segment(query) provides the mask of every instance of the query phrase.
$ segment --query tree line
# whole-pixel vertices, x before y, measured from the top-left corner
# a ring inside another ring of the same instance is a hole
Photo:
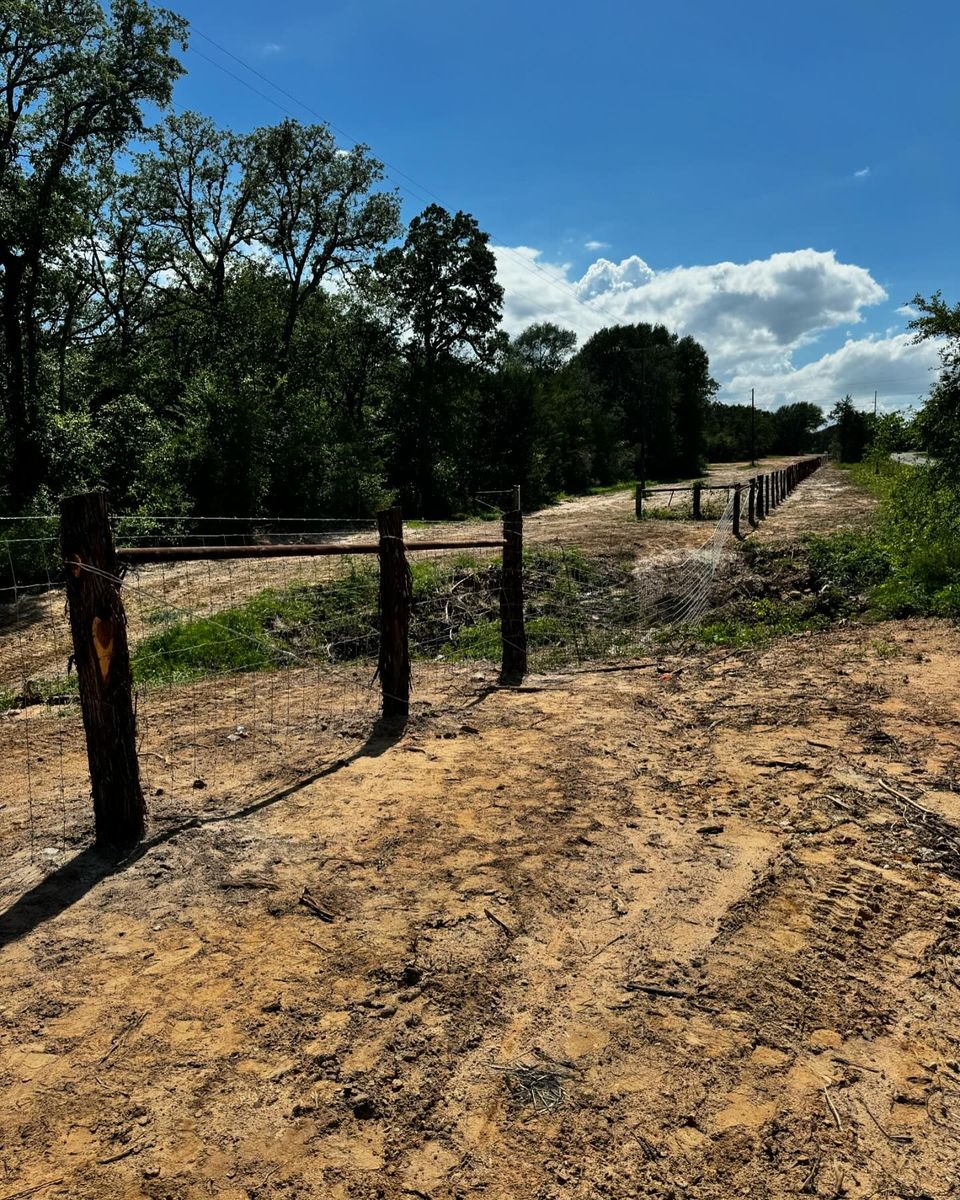
[[[749,457],[740,409],[717,404],[706,351],[694,339],[645,323],[604,328],[579,347],[574,332],[541,322],[510,338],[501,329],[503,297],[488,236],[470,214],[431,205],[403,226],[399,197],[385,185],[384,167],[365,146],[340,147],[328,127],[289,119],[242,134],[170,104],[188,31],[183,18],[140,0],[114,0],[107,12],[94,0],[11,0],[0,16],[0,51],[7,93],[0,119],[0,319],[3,335],[0,512],[46,511],[60,494],[102,486],[121,512],[365,515],[391,497],[411,512],[437,516],[466,509],[476,491],[521,484],[528,503],[625,479],[694,476],[709,457]],[[803,451],[816,424],[814,406],[795,405],[774,414],[757,413],[757,453]],[[161,116],[148,127],[148,108]]]

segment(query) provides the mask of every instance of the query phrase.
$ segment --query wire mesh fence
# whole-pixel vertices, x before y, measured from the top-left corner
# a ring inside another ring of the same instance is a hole
[[[154,826],[218,816],[258,804],[365,750],[383,701],[380,578],[374,521],[152,518],[114,518],[113,535],[131,561],[144,543],[161,553],[192,547],[221,554],[192,561],[140,561],[109,580],[122,591],[136,706],[137,760]],[[16,889],[24,862],[54,866],[90,833],[90,775],[66,597],[57,519],[41,517],[0,523],[0,830],[0,850],[25,849],[5,884]],[[543,537],[523,545],[520,625],[530,670],[544,672],[590,660],[626,658],[644,653],[663,630],[696,623],[708,607],[719,566],[733,545],[736,496],[732,491],[697,550],[678,549],[638,558],[632,550],[604,545],[598,551]],[[496,680],[516,634],[504,614],[511,569],[499,522],[408,522],[402,531],[411,596],[408,643],[414,686],[414,713],[440,709],[454,713]],[[243,547],[275,548],[282,557],[244,556]]]

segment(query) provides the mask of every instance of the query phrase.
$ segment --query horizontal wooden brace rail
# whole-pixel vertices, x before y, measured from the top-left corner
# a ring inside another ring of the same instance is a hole
[[[273,544],[237,546],[119,547],[116,553],[121,561],[132,564],[204,560],[328,556],[379,553],[379,543],[342,543],[298,544]],[[466,541],[427,541],[407,542],[403,545],[407,552],[469,549],[482,548],[503,549],[504,541],[499,539]]]

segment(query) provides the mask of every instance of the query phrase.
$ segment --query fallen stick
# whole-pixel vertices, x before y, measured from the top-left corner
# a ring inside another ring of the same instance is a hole
[[[893,1142],[908,1143],[913,1141],[912,1135],[906,1134],[892,1134],[882,1126],[864,1101],[861,1097],[860,1102],[870,1118],[883,1135]]]
[[[117,1162],[123,1159],[146,1149],[152,1148],[153,1143],[140,1142],[133,1145],[114,1155],[98,1160],[98,1165],[105,1165]]]
[[[63,1183],[63,1177],[57,1179],[48,1181],[17,1192],[9,1194],[1,1199],[3,1200],[21,1200],[47,1188],[55,1186]]]
[[[617,942],[624,939],[627,934],[621,934],[612,939],[602,946],[591,955],[589,957],[587,961],[593,961],[598,956]]]
[[[833,1101],[829,1094],[828,1087],[824,1085],[823,1090],[826,1101],[830,1111],[837,1125],[838,1131],[843,1132],[843,1127],[839,1114]]]
[[[493,914],[490,910],[485,908],[483,911],[485,916],[494,923],[509,937],[513,938],[515,935],[514,931],[504,922],[499,918]]]
[[[657,985],[649,985],[631,981],[625,985],[626,990],[631,991],[637,991],[656,996],[681,999],[693,999],[694,997],[692,993],[682,991],[674,989],[662,987]]]
[[[304,906],[311,912],[325,922],[331,923],[335,920],[334,915],[323,908],[312,895],[308,889],[304,888],[299,898],[298,902]]]

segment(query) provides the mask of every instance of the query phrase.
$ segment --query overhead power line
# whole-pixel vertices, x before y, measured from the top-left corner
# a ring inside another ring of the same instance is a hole
[[[332,122],[314,108],[200,29],[193,27],[193,32],[228,57],[354,145],[368,145]],[[519,267],[557,289],[566,292],[591,317],[604,316],[614,325],[622,324],[622,318],[597,305],[588,304],[579,294],[574,286],[565,280],[555,278],[542,268],[508,246],[501,244],[496,248],[517,263]],[[386,160],[381,159],[388,177],[403,191],[419,202],[433,200],[445,207],[450,207],[438,194]],[[293,116],[289,109],[222,64],[193,47],[193,52],[288,115]],[[551,310],[534,300],[526,301],[549,315],[554,315]]]

